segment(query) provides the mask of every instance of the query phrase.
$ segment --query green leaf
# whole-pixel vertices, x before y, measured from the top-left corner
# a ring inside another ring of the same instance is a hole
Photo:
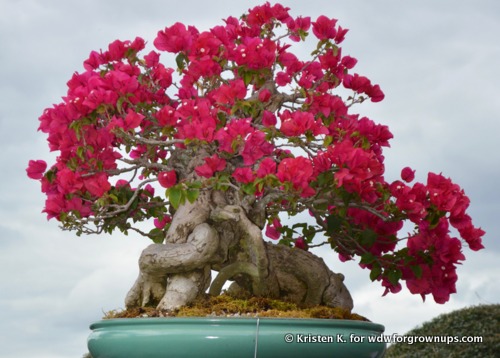
[[[327,147],[331,144],[333,143],[333,137],[331,136],[326,136],[323,142],[323,146],[326,147]]]
[[[181,71],[184,69],[187,62],[187,58],[184,53],[182,53],[182,52],[178,54],[176,58],[176,63],[179,70]]]
[[[137,198],[131,203],[130,208],[131,212],[132,211],[136,210],[139,204],[139,199]]]
[[[344,219],[339,217],[335,215],[331,215],[327,217],[327,233],[332,234],[339,232],[341,229],[342,224],[344,221]]]
[[[245,71],[243,75],[243,79],[246,86],[247,86],[252,82],[253,76],[252,72],[248,71]]]
[[[164,234],[162,230],[157,228],[153,228],[148,234],[148,236],[153,242],[158,244],[163,242],[164,238]]]
[[[191,203],[194,203],[198,197],[200,192],[200,190],[198,189],[187,189],[186,192],[186,196],[187,200]]]
[[[303,42],[304,40],[305,42],[306,37],[308,36],[308,32],[301,29],[298,30],[298,34]]]
[[[372,281],[374,281],[379,278],[380,274],[381,276],[382,270],[380,264],[376,263],[374,263],[371,270],[370,275],[371,282]]]
[[[190,182],[189,185],[192,188],[198,188],[198,189],[203,187],[203,183],[200,181],[192,181],[194,182]]]
[[[327,211],[328,209],[328,205],[329,207],[328,203],[318,203],[320,204],[316,204],[315,203],[314,208],[317,210],[321,212],[322,211]]]
[[[123,104],[126,99],[126,97],[121,96],[117,101],[116,108],[117,106],[118,113],[123,113]]]
[[[49,182],[49,183],[53,183],[53,182],[56,178],[56,174],[54,170],[50,170],[46,172],[45,176]]]
[[[177,186],[175,186],[168,189],[166,195],[168,195],[170,203],[175,209],[179,209],[178,208],[183,201],[184,197],[184,193],[182,189],[181,189]]]
[[[81,146],[80,145],[77,149],[76,153],[78,157],[82,160],[84,160],[84,156],[85,148]]]
[[[67,220],[68,214],[65,212],[61,212],[59,216],[59,221],[61,222],[65,222]]]
[[[378,236],[378,234],[374,231],[370,229],[365,229],[361,234],[360,238],[360,242],[364,247],[368,248],[372,247],[376,240]]]
[[[416,278],[418,279],[422,277],[422,270],[421,266],[417,266],[419,265],[415,266],[410,266],[411,269]]]
[[[439,223],[442,216],[443,218],[444,214],[445,213],[437,210],[433,210],[431,211],[430,211],[426,218],[426,220],[430,223],[430,227],[431,229],[436,228]]]
[[[118,197],[114,194],[109,194],[109,196],[112,200],[114,203],[119,203],[119,201]]]
[[[217,114],[217,116],[221,126],[224,127],[227,122],[227,116],[224,112],[220,111]]]
[[[387,277],[389,281],[392,285],[397,285],[402,276],[402,274],[401,270],[397,269],[391,269],[391,270],[387,272]]]
[[[329,171],[321,173],[317,177],[317,183],[319,187],[325,186],[328,188],[334,181],[333,173]]]
[[[309,243],[312,242],[312,241],[316,235],[316,229],[312,226],[308,226],[303,229],[303,235],[304,237]]]
[[[241,187],[244,193],[250,195],[254,195],[256,191],[256,188],[254,183],[253,182],[251,183],[247,183],[242,185]]]
[[[365,252],[361,257],[360,263],[363,264],[370,264],[374,262],[375,261],[375,257],[372,253],[368,252]]]

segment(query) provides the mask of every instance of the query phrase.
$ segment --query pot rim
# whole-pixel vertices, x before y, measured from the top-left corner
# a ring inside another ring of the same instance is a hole
[[[307,318],[291,318],[269,317],[138,317],[136,318],[123,318],[105,319],[95,322],[90,325],[90,329],[93,330],[110,327],[151,325],[156,326],[168,324],[195,325],[201,325],[208,324],[213,325],[228,324],[237,325],[254,324],[274,326],[284,325],[297,326],[333,326],[338,327],[367,329],[383,333],[386,328],[382,325],[377,323],[366,321],[335,319]]]

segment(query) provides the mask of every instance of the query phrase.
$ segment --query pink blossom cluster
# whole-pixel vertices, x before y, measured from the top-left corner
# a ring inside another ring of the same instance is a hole
[[[432,294],[436,302],[445,302],[456,289],[456,265],[464,259],[461,240],[451,236],[451,227],[455,229],[472,250],[480,250],[484,231],[475,227],[466,211],[470,201],[460,188],[442,175],[429,174],[427,183],[413,183],[414,173],[409,167],[402,171],[402,181],[386,183],[383,148],[388,146],[392,135],[387,127],[350,112],[352,105],[368,99],[377,103],[385,97],[380,87],[365,77],[353,72],[357,59],[343,54],[340,46],[348,30],[337,25],[337,20],[322,16],[314,20],[308,17],[292,17],[285,6],[266,3],[250,10],[242,18],[228,17],[223,24],[201,32],[195,27],[177,23],[160,31],[153,43],[155,49],[140,57],[147,44],[143,39],[112,42],[106,51],[93,51],[84,63],[84,73],[75,73],[68,83],[68,91],[62,102],[46,109],[40,117],[39,129],[48,136],[49,150],[59,152],[55,163],[49,167],[41,160],[29,161],[28,177],[41,181],[42,192],[47,196],[44,211],[48,217],[59,219],[65,228],[89,233],[88,225],[94,224],[103,232],[134,230],[133,223],[152,219],[155,228],[146,235],[156,240],[164,235],[171,220],[167,208],[195,198],[200,190],[238,190],[264,203],[268,219],[267,236],[306,250],[316,236],[325,235],[342,260],[361,258],[360,265],[370,270],[370,277],[381,282],[388,293],[401,290],[400,280],[405,280],[410,292],[423,295]],[[316,224],[302,226],[303,234],[281,223],[279,212],[293,216],[307,210]],[[295,44],[313,36],[317,39],[316,50],[305,61],[292,51]],[[417,229],[405,238],[398,237],[405,221],[411,221]],[[176,68],[167,67],[160,60],[169,53],[175,56]],[[338,87],[352,91],[350,98],[341,98]],[[165,195],[155,193],[154,181],[167,190]],[[199,158],[189,171],[191,163],[180,158]],[[397,244],[406,241],[406,247]]]

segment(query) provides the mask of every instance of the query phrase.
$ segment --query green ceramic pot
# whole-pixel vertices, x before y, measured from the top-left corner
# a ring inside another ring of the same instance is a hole
[[[92,332],[88,340],[88,347],[93,358],[128,358],[139,357],[143,358],[176,357],[336,357],[382,357],[387,345],[376,340],[385,331],[382,325],[369,322],[342,320],[310,319],[248,318],[208,318],[140,318],[103,320],[90,325]]]

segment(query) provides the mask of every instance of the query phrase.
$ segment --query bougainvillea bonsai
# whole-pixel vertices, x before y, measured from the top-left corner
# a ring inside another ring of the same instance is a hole
[[[234,281],[229,290],[290,300],[305,305],[324,304],[352,309],[352,300],[341,275],[331,272],[322,260],[307,250],[327,243],[342,261],[358,259],[361,267],[368,270],[372,281],[380,281],[386,292],[399,293],[403,280],[411,294],[432,295],[435,301],[443,304],[456,289],[456,265],[463,261],[462,240],[473,250],[481,250],[484,231],[474,226],[466,211],[470,201],[461,188],[441,174],[428,174],[426,183],[414,182],[414,170],[403,168],[400,181],[386,182],[382,147],[388,147],[392,135],[387,127],[352,112],[354,106],[368,100],[379,102],[385,97],[379,86],[353,71],[357,60],[343,53],[340,46],[347,32],[330,17],[292,17],[286,7],[267,3],[250,10],[240,18],[231,17],[206,32],[179,22],[158,32],[153,49],[141,56],[146,44],[142,38],[111,43],[107,51],[92,52],[84,64],[84,72],[73,74],[62,102],[44,111],[40,118],[40,130],[48,135],[49,150],[59,152],[54,164],[48,168],[43,160],[29,161],[28,177],[41,181],[42,192],[47,196],[44,213],[60,222],[64,230],[75,230],[78,235],[134,231],[153,240],[139,259],[140,275],[126,297],[127,307],[155,305],[163,309],[173,309],[191,302],[202,293],[219,294],[226,280]],[[311,54],[304,58],[302,42],[316,41]],[[404,223],[410,223],[413,231],[405,234]],[[172,68],[165,65],[169,59],[177,65]],[[219,272],[213,281],[211,271]]]

